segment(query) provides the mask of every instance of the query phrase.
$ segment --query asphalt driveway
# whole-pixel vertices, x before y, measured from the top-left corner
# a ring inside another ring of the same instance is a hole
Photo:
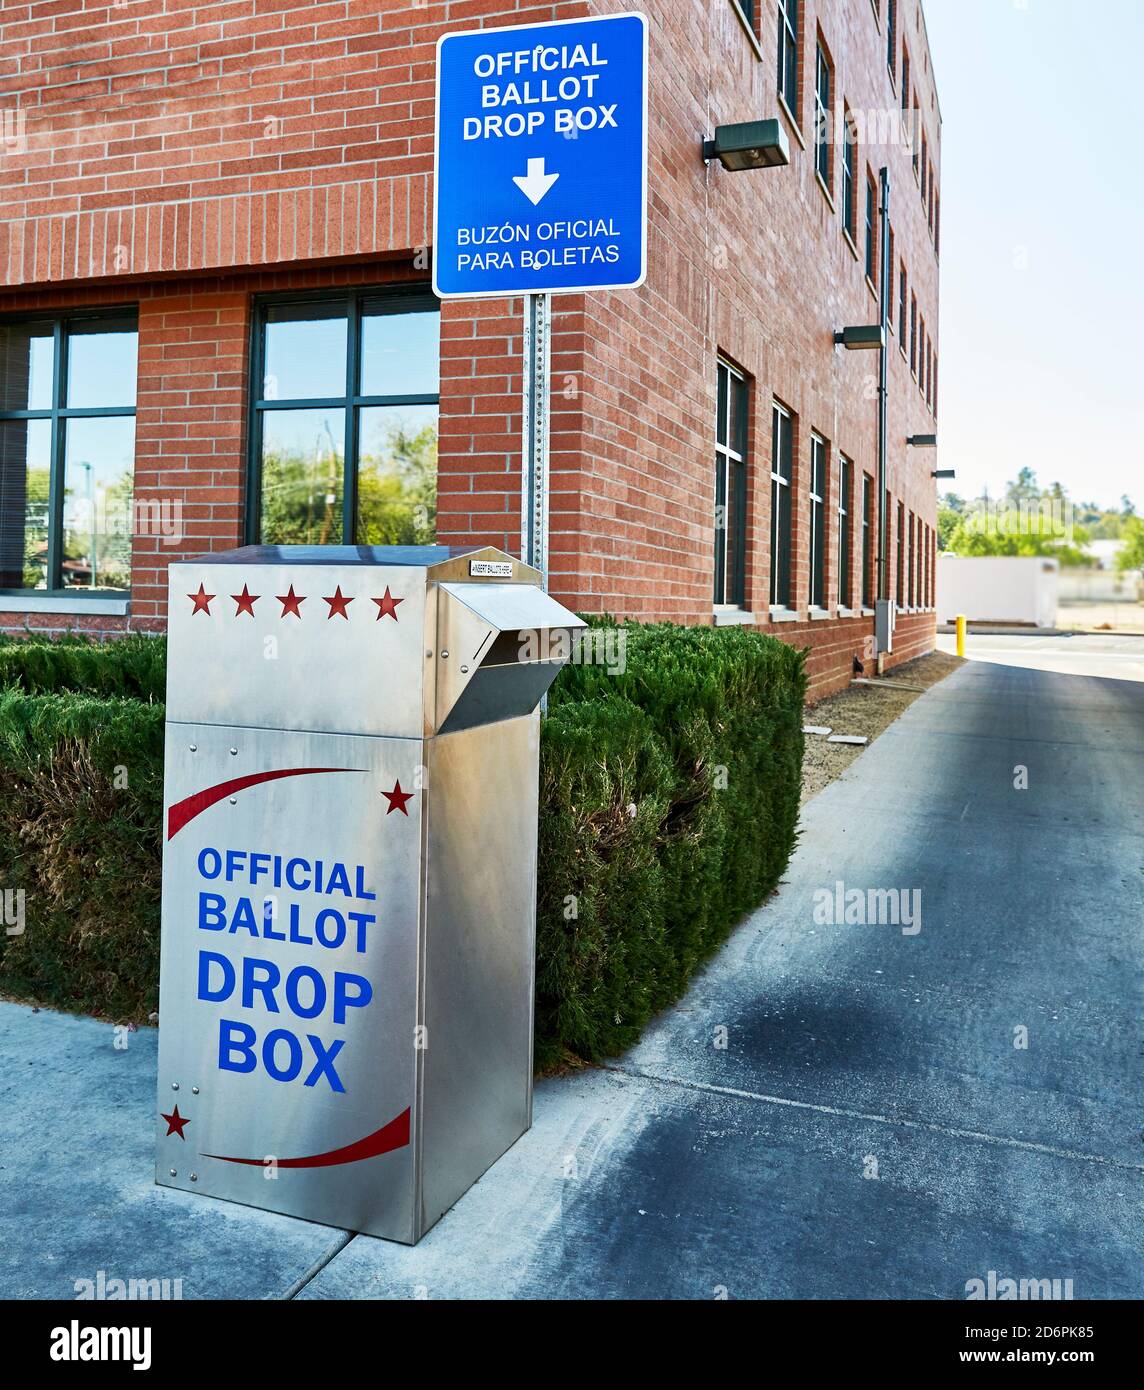
[[[121,1051],[106,1025],[0,1006],[1,1295],[69,1296],[73,1281],[97,1271],[184,1278],[184,1297],[790,1297],[965,1298],[967,1280],[999,1276],[1071,1280],[1076,1299],[1144,1295],[1144,1165],[1139,1087],[1140,929],[1144,919],[1144,690],[1133,663],[1096,652],[1089,676],[1075,637],[1057,671],[993,658],[971,638],[971,662],[919,700],[838,780],[805,808],[802,841],[779,894],[743,924],[684,1000],[613,1066],[546,1081],[537,1089],[535,1126],[414,1250],[151,1186],[154,1037],[137,1033]]]

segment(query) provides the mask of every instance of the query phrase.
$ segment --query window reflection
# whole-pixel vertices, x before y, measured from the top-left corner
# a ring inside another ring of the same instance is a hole
[[[439,391],[439,340],[440,314],[435,311],[365,315],[362,324],[362,369],[361,394],[368,396],[436,395]]]
[[[67,408],[100,408],[133,407],[136,402],[137,352],[138,335],[133,321],[107,323],[97,322],[71,325],[68,332]]]
[[[345,303],[319,303],[270,306],[266,311],[262,399],[272,400],[335,398],[345,396],[346,387],[347,320]]]
[[[432,544],[435,536],[438,434],[438,406],[367,407],[359,415],[357,543],[372,545],[399,544]]]
[[[114,417],[72,418],[66,421],[63,514],[62,584],[67,588],[126,589],[130,587],[133,516],[133,471],[135,420],[130,416]]]
[[[45,419],[0,422],[0,589],[44,589],[47,585],[51,421]]]
[[[334,409],[268,410],[262,416],[262,538],[266,543],[334,545],[343,540],[344,414]]]

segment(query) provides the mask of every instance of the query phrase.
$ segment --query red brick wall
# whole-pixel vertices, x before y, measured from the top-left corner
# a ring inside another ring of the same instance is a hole
[[[425,278],[414,259],[430,239],[434,42],[446,29],[621,11],[627,0],[446,0],[412,5],[380,0],[301,4],[294,0],[129,0],[99,8],[75,0],[39,0],[0,12],[0,81],[22,124],[0,154],[0,309],[139,302],[140,358],[136,488],[180,495],[188,534],[178,551],[143,536],[136,541],[131,626],[161,625],[164,562],[176,554],[238,543],[243,503],[246,370],[252,293],[276,288]],[[732,175],[700,161],[699,142],[716,124],[778,114],[774,57],[777,0],[758,0],[756,49],[732,0],[644,0],[651,27],[652,82],[649,277],[641,291],[556,300],[552,448],[552,591],[579,608],[710,623],[715,362],[722,351],[751,378],[748,604],[764,629],[812,647],[816,693],[844,682],[872,627],[870,618],[808,620],[806,473],[811,429],[830,441],[832,523],[839,449],[854,460],[856,537],[862,473],[876,470],[876,355],[833,348],[834,329],[876,318],[876,300],[812,171],[813,36],[821,28],[835,65],[835,109],[878,110],[899,105],[885,66],[885,36],[870,0],[803,0],[800,97],[789,168]],[[487,301],[443,306],[439,539],[519,547],[521,301]],[[767,615],[770,409],[776,395],[796,413],[794,579],[800,622],[773,624]],[[895,259],[904,258],[929,333],[938,341],[937,264],[908,149],[859,147],[859,227],[867,165],[891,167]],[[896,347],[890,354],[890,490],[931,527],[936,519],[932,453],[906,453],[905,434],[934,430],[934,418]],[[898,0],[898,31],[907,42],[931,157],[940,170],[940,122],[918,0]],[[897,659],[932,643],[932,613],[901,619]],[[836,545],[828,539],[827,595],[834,594]],[[72,619],[29,619],[55,629]]]

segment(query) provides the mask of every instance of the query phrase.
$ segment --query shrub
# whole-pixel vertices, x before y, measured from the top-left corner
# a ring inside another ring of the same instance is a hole
[[[104,643],[96,643],[81,637],[62,638],[56,641],[18,640],[0,645],[0,687],[14,687],[32,694],[71,690],[98,696],[125,696],[161,702],[165,697],[165,638],[141,634],[133,634]]]
[[[26,929],[22,935],[0,934],[0,984],[6,992],[59,1006],[123,1018],[143,1018],[157,1007],[162,798],[163,707],[124,698],[98,698],[76,693],[34,695],[0,689],[0,882],[5,888],[24,889]]]
[[[747,630],[626,624],[626,669],[615,675],[598,665],[568,666],[554,685],[542,741],[540,841],[541,882],[538,897],[538,1062],[548,1064],[564,1049],[593,1061],[634,1043],[651,1015],[680,996],[696,968],[723,942],[740,916],[756,907],[777,884],[795,844],[802,762],[802,712],[806,688],[803,653]]]
[[[616,675],[594,665],[569,665],[557,679],[542,730],[537,941],[537,1063],[543,1069],[569,1055],[596,1061],[634,1044],[650,1017],[680,996],[695,970],[777,883],[795,843],[801,771],[804,657],[784,643],[743,630],[624,625],[626,668]],[[103,649],[72,643],[45,658],[28,644],[6,665],[12,648],[0,649],[0,677],[21,684],[0,693],[0,883],[26,891],[27,933],[0,939],[0,987],[61,1006],[138,1019],[156,1007],[161,845],[163,707],[153,700],[162,686],[162,646],[146,638],[118,662]],[[103,695],[68,692],[88,672]],[[153,702],[117,693],[129,684]]]

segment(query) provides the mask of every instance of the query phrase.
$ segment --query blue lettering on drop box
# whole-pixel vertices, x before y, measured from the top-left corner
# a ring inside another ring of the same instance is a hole
[[[647,130],[647,23],[643,14],[629,14],[446,34],[438,41],[433,290],[443,299],[637,287],[646,274]]]

